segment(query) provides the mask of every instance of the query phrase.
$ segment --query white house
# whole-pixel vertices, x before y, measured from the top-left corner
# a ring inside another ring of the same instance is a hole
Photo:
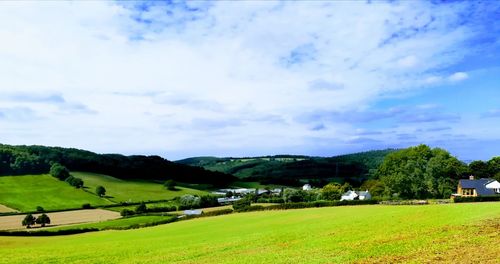
[[[355,199],[364,200],[369,200],[371,199],[371,195],[368,190],[364,191],[355,191],[349,190],[351,191],[348,191],[341,196],[341,201],[346,200],[357,200]]]
[[[312,188],[313,187],[309,184],[305,184],[304,186],[303,184],[302,190],[307,191],[311,190]]]

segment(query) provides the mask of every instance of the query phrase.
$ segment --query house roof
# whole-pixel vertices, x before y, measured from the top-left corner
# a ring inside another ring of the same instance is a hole
[[[470,180],[460,180],[459,183],[462,188],[471,189],[476,189],[477,194],[481,196],[495,195],[494,189],[490,189],[486,188],[487,184],[494,181],[493,179],[487,178],[482,178],[484,179]]]

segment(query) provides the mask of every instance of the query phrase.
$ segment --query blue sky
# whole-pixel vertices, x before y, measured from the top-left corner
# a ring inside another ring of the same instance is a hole
[[[172,159],[203,155],[244,156],[288,153],[327,156],[366,150],[404,147],[423,143],[447,149],[462,160],[487,159],[500,154],[500,6],[497,1],[451,1],[301,2],[246,1],[242,2],[169,1],[165,2],[1,2],[0,8],[0,142],[8,144],[36,144],[83,148],[102,153],[157,154]]]

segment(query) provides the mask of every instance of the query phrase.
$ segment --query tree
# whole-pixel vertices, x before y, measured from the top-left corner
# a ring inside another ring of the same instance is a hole
[[[344,192],[344,187],[337,183],[330,183],[326,185],[321,189],[321,195],[322,199],[329,200],[340,200],[341,197]]]
[[[177,190],[176,186],[176,182],[173,180],[167,180],[166,182],[165,180],[164,186],[169,190],[173,191]]]
[[[37,212],[44,212],[44,208],[40,206],[37,206],[36,209]]]
[[[495,178],[496,180],[500,181],[500,157],[494,157],[487,162],[489,172],[491,177]]]
[[[233,196],[234,196],[232,191],[228,191],[225,195],[225,197],[230,198]]]
[[[45,214],[40,215],[37,219],[36,217],[36,223],[42,225],[40,226],[45,227],[46,224],[50,224],[51,222],[50,218]]]
[[[474,161],[469,164],[469,167],[472,174],[477,178],[487,178],[491,177],[488,164],[486,162],[479,160],[478,161]]]
[[[239,200],[234,202],[232,206],[235,211],[237,211],[250,207],[251,203],[251,201],[249,199],[243,198]]]
[[[192,195],[184,195],[180,197],[179,201],[181,208],[198,208],[200,205],[200,197]]]
[[[101,197],[103,197],[106,193],[106,189],[102,186],[97,186],[96,189],[96,194]]]
[[[83,180],[79,178],[75,177],[74,177],[70,175],[65,181],[68,183],[72,186],[76,188],[82,188],[84,184]]]
[[[36,218],[31,214],[27,214],[29,215],[26,215],[24,219],[22,221],[22,225],[28,227],[26,228],[31,228],[31,226],[35,224]]]
[[[54,177],[59,179],[60,180],[66,180],[70,175],[69,170],[65,167],[62,165],[58,163],[53,163],[50,169],[50,174]]]

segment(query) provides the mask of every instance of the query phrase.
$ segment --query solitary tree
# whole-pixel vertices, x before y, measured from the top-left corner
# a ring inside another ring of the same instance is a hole
[[[103,197],[105,195],[106,191],[106,189],[102,186],[97,186],[96,189],[96,194],[101,197]]]
[[[37,212],[44,212],[44,208],[40,206],[37,206],[36,209]]]
[[[50,218],[45,214],[40,215],[38,218],[37,217],[35,221],[38,225],[39,223],[43,228],[46,224],[50,224]]]
[[[164,186],[169,190],[176,190],[176,182],[172,180],[167,180],[166,182],[165,180]]]
[[[31,228],[31,226],[35,224],[36,218],[31,214],[27,214],[29,215],[26,215],[24,219],[22,221],[22,225],[28,227],[26,228]]]

